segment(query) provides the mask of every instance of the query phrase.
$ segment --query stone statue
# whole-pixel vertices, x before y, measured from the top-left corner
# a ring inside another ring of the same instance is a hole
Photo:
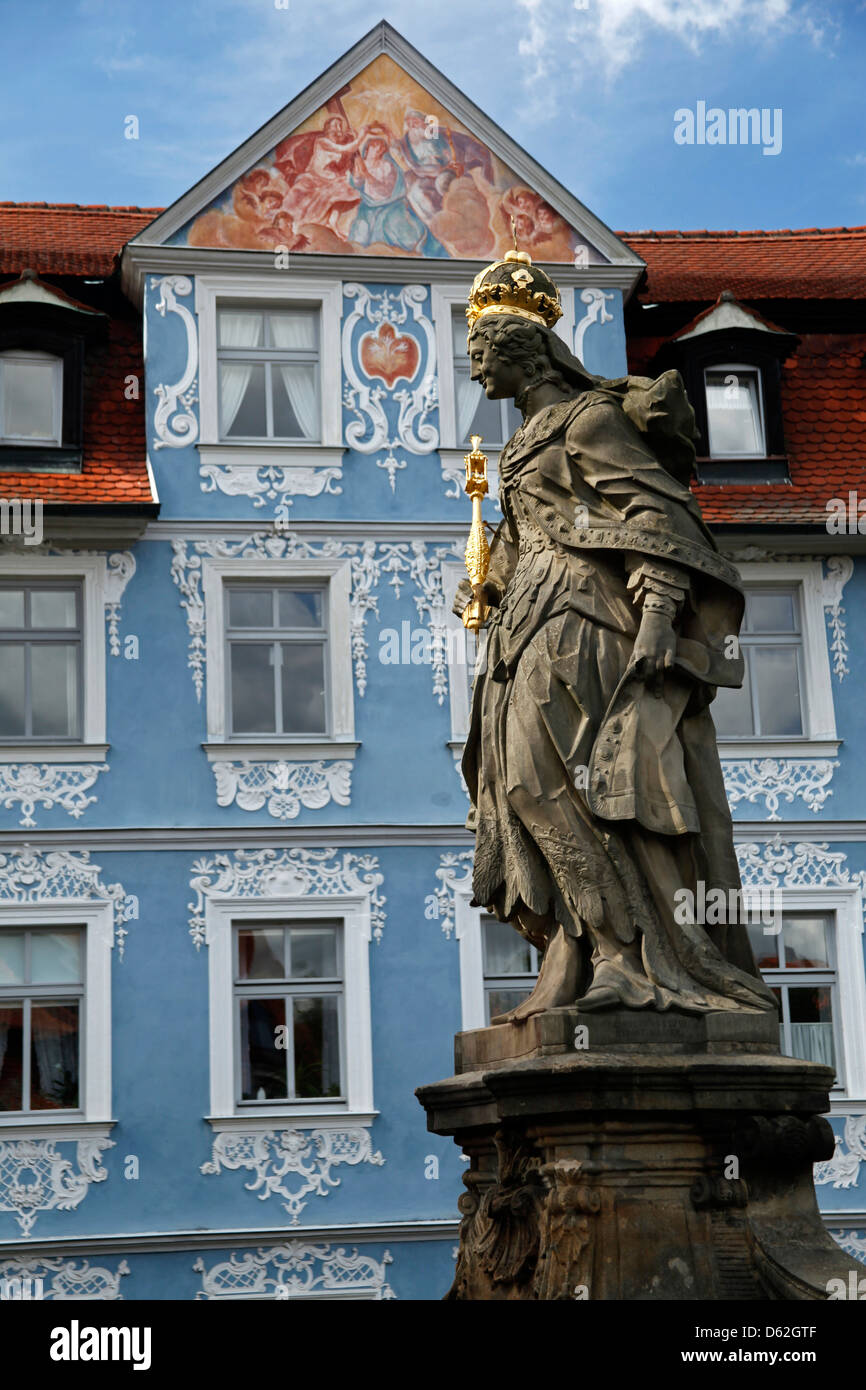
[[[686,483],[694,457],[693,416],[678,374],[610,381],[592,376],[551,329],[561,313],[558,289],[525,253],[513,251],[477,276],[468,304],[470,373],[490,399],[514,398],[524,422],[502,450],[499,466],[502,522],[491,544],[490,571],[482,593],[488,612],[484,666],[477,676],[463,768],[472,803],[468,826],[475,831],[474,902],[513,926],[545,954],[532,997],[497,1022],[519,1022],[548,1009],[575,1004],[586,1010],[773,1011],[775,999],[758,974],[745,928],[739,920],[710,928],[682,918],[683,890],[740,892],[740,881],[710,705],[719,686],[741,686],[744,670],[737,640],[744,604],[736,570],[721,557]],[[464,582],[454,608],[463,613],[472,594]]]

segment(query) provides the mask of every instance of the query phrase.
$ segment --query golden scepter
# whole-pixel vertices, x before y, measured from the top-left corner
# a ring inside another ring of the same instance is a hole
[[[489,610],[483,595],[483,586],[489,570],[490,556],[482,515],[482,498],[488,493],[487,458],[480,450],[482,435],[471,435],[472,451],[464,457],[466,472],[465,490],[472,501],[473,510],[470,530],[465,552],[465,563],[473,591],[473,596],[463,613],[463,623],[467,629],[477,632],[486,620]]]

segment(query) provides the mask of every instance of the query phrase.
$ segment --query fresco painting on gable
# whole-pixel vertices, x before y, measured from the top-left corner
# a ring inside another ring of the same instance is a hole
[[[471,134],[387,55],[379,56],[172,239],[178,245],[300,252],[489,259],[503,254],[512,244],[510,218],[514,218],[519,245],[539,261],[584,264],[604,260],[538,193],[525,186],[483,143]]]

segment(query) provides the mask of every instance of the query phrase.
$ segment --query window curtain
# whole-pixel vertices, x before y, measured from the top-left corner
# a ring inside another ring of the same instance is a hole
[[[279,364],[278,368],[291,406],[304,437],[310,439],[318,438],[318,406],[315,369],[312,365],[300,364]],[[274,348],[313,351],[315,340],[312,331],[312,323],[310,314],[273,314],[270,319],[271,332]]]
[[[62,1005],[40,1006],[35,1000],[32,1006],[32,1034],[38,1074],[38,1089],[45,1096],[53,1098],[57,1108],[69,1108],[69,1093],[78,1082],[78,1010],[76,1006]]]
[[[821,1063],[830,1066],[835,1066],[833,1043],[833,1027],[831,1023],[791,1023],[791,1042],[793,1055],[804,1060]]]
[[[225,437],[231,428],[243,400],[252,373],[252,363],[220,361],[220,436]],[[262,345],[263,316],[257,312],[220,311],[220,344],[234,348],[257,347]]]
[[[477,382],[472,381],[468,373],[461,370],[455,370],[455,400],[457,439],[458,445],[468,439],[471,426],[477,410],[481,393],[481,388]]]

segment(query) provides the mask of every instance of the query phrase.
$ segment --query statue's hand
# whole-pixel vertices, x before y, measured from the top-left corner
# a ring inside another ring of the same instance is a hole
[[[462,617],[465,610],[473,598],[473,589],[471,583],[467,577],[458,584],[452,608],[453,613],[457,616]],[[484,600],[488,606],[493,607],[498,606],[500,598],[499,590],[493,585],[486,582],[482,587]]]
[[[676,635],[670,620],[660,612],[644,611],[632,655],[629,670],[642,678],[650,689],[660,696],[665,673],[673,668],[676,648]]]

